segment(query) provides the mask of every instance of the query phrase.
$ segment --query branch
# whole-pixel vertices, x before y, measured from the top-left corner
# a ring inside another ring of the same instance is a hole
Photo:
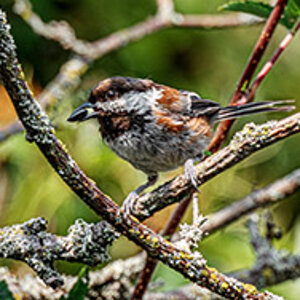
[[[56,76],[45,88],[37,97],[37,99],[43,108],[46,109],[52,104],[56,101],[62,100],[76,88],[79,84],[81,80],[81,76],[87,71],[89,65],[87,60],[79,56],[75,56],[65,63],[61,68],[59,72]],[[20,122],[15,122],[5,127],[5,128],[0,131],[0,142],[4,141],[11,136],[24,131],[24,129]]]
[[[244,71],[239,81],[236,89],[230,101],[230,105],[236,105],[241,99],[244,94],[244,92],[248,87],[262,57],[268,45],[283,12],[288,0],[278,0],[267,21],[263,30],[255,47]],[[209,146],[209,150],[213,152],[219,149],[225,140],[228,133],[230,129],[233,124],[234,120],[225,120],[220,123],[217,129],[213,139]],[[243,103],[247,103],[247,99],[243,99]]]
[[[265,27],[265,36],[264,34],[264,30],[254,50],[253,54],[239,83],[237,90],[232,100],[232,105],[238,98],[237,91],[241,91],[247,77],[251,78],[265,49],[277,23],[285,5],[280,6],[278,1],[278,9],[276,6],[269,18]],[[141,299],[146,290],[147,286],[150,281],[152,273],[153,273],[157,263],[152,258],[148,258],[144,269],[133,293],[132,299]],[[231,126],[229,121],[224,122],[224,126],[220,125],[214,136],[213,140],[209,146],[209,150],[216,152],[220,147],[227,135]],[[186,198],[183,202],[179,204],[175,212],[169,220],[169,224],[172,224],[173,230],[174,232],[190,202],[190,198]],[[171,13],[174,9],[172,0],[157,0],[159,11],[165,8],[167,12]],[[193,17],[186,17],[185,22],[190,22],[191,27],[195,22],[199,21],[199,17],[195,16]]]
[[[261,125],[256,125],[252,123],[247,124],[242,131],[236,133],[229,145],[208,158],[204,161],[200,163],[195,167],[198,185],[200,186],[219,174],[240,162],[254,153],[268,146],[292,135],[300,132],[300,112],[279,121],[271,121]],[[174,179],[164,184],[153,191],[138,198],[135,203],[133,212],[135,216],[142,220],[152,215],[165,207],[188,197],[193,190],[189,181],[187,181],[184,174],[178,176]]]
[[[107,37],[91,43],[77,39],[74,30],[67,22],[63,21],[58,22],[53,21],[48,24],[44,23],[40,17],[33,12],[31,3],[27,0],[15,0],[14,12],[19,15],[30,25],[34,32],[48,39],[54,40],[58,42],[66,49],[71,50],[78,55],[63,65],[59,73],[38,97],[43,107],[47,108],[53,101],[62,99],[71,92],[79,85],[81,77],[85,74],[89,67],[89,63],[131,42],[141,39],[147,35],[152,34],[159,30],[169,27],[172,24],[167,20],[173,20],[175,26],[182,27],[219,28],[254,25],[263,20],[241,14],[213,15],[185,15],[177,14],[169,7],[173,7],[170,3],[166,5],[164,1],[158,1],[158,11],[156,16],[136,25],[112,34]],[[15,134],[22,132],[25,129],[18,123],[14,123],[0,131],[0,143]]]
[[[105,222],[101,222],[97,224],[88,224],[81,220],[77,220],[76,223],[69,228],[69,233],[66,237],[56,236],[46,232],[47,226],[47,221],[42,218],[37,218],[24,223],[0,229],[0,257],[5,258],[10,258],[22,261],[28,264],[38,275],[45,283],[53,288],[57,288],[63,284],[62,278],[55,269],[54,261],[61,260],[84,263],[93,266],[108,260],[110,258],[106,251],[106,247],[112,243],[116,239],[117,235],[109,225]]]
[[[259,208],[276,203],[283,200],[290,195],[295,193],[300,190],[300,169],[296,169],[296,170],[284,177],[259,190],[255,191],[247,196],[243,199],[211,215],[207,216],[208,220],[202,227],[205,232],[211,233],[216,231],[221,228],[233,222],[243,216]]]
[[[260,234],[258,224],[258,216],[254,215],[249,219],[248,224],[251,238],[251,242],[256,254],[256,264],[249,270],[243,270],[233,273],[232,275],[246,282],[255,283],[259,287],[269,286],[277,284],[287,280],[294,279],[300,277],[300,255],[292,255],[285,250],[278,250],[272,246],[272,244],[270,240]]]
[[[252,101],[254,99],[255,95],[255,94],[261,83],[266,76],[270,71],[281,55],[293,39],[300,28],[300,20],[296,25],[294,29],[289,32],[284,38],[280,44],[280,45],[271,58],[264,66],[259,73],[253,83],[249,89],[247,97],[248,101]]]
[[[131,297],[132,300],[137,300],[142,299],[144,295],[151,280],[154,271],[158,263],[158,261],[147,254],[147,258],[145,266],[138,280],[134,290]],[[191,196],[181,202],[176,208],[169,219],[167,224],[161,234],[163,236],[172,236],[175,232],[180,222],[182,217],[186,211],[189,205],[190,201],[193,196],[192,192]]]
[[[85,299],[103,299],[112,300],[111,296],[114,295],[116,299],[129,299],[129,293],[132,287],[132,282],[141,270],[144,264],[144,255],[140,255],[124,260],[117,260],[104,267],[100,270],[89,272],[88,289],[88,293]],[[16,275],[10,273],[8,269],[4,268],[0,268],[0,281],[5,280],[9,289],[14,295],[18,295],[17,299],[33,299],[31,300],[49,299],[53,300],[58,299],[69,299],[68,295],[76,283],[78,277],[66,276],[62,276],[65,283],[61,289],[56,289],[55,291],[44,284],[35,276],[28,274],[23,277],[16,277]]]
[[[141,270],[144,264],[144,255],[139,255],[125,260],[118,260],[111,263],[102,269],[91,272],[89,272],[88,293],[84,299],[99,299],[106,300],[117,299],[125,300],[130,298],[132,287],[132,282]],[[29,274],[23,277],[18,277],[6,268],[0,268],[0,282],[5,281],[9,289],[17,299],[28,299],[35,300],[46,299],[57,300],[62,298],[67,299],[78,279],[77,277],[67,276],[63,276],[65,284],[62,289],[53,290],[42,283],[36,276]],[[204,299],[217,299],[217,296],[211,294],[208,290],[192,285],[187,285],[171,292],[159,293],[150,293],[145,295],[145,299],[154,300],[158,299],[165,300],[165,299],[180,300],[186,299],[190,300]]]
[[[73,28],[66,21],[53,21],[48,24],[44,23],[39,16],[32,11],[31,3],[27,0],[16,0],[14,10],[18,14],[29,24],[36,33],[48,39],[54,40],[60,43],[63,48],[70,50],[79,55],[92,60],[98,59],[104,55],[124,46],[130,42],[138,40],[147,35],[155,33],[156,31],[172,27],[194,27],[207,29],[242,26],[246,26],[259,23],[262,19],[246,16],[243,14],[212,15],[183,15],[174,11],[173,2],[168,0],[157,0],[158,11],[156,15],[140,23],[114,33],[105,38],[93,42],[89,42],[77,39]]]
[[[91,208],[98,214],[111,224],[115,229],[140,246],[154,257],[160,260],[165,264],[177,271],[190,280],[212,291],[225,297],[233,297],[240,299],[246,296],[250,299],[258,299],[262,298],[271,299],[277,298],[267,292],[260,293],[254,286],[250,286],[223,275],[214,268],[209,268],[203,259],[199,259],[199,255],[195,255],[189,251],[184,250],[167,241],[160,236],[156,234],[133,217],[125,218],[118,205],[100,191],[92,180],[87,177],[80,169],[76,163],[65,150],[65,148],[55,135],[48,118],[41,110],[24,80],[23,73],[17,59],[15,48],[15,44],[12,37],[9,32],[9,26],[6,20],[5,14],[0,11],[0,53],[1,57],[0,72],[1,79],[14,105],[18,115],[26,130],[28,140],[35,143],[58,174],[73,191]]]

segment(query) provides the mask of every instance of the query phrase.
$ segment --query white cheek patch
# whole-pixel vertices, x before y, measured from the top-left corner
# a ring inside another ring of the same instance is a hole
[[[140,114],[146,114],[155,104],[157,99],[161,98],[162,97],[162,93],[161,91],[154,88],[153,88],[148,91],[144,92],[130,92],[126,94],[123,96],[126,100],[126,106],[128,110],[128,112],[137,112]]]
[[[126,103],[125,99],[121,98],[120,99],[102,103],[97,102],[96,105],[96,109],[101,111],[113,113],[117,113],[124,112],[126,107]]]

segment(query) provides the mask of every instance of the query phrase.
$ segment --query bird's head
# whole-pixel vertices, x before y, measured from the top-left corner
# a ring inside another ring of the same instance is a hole
[[[68,119],[69,122],[74,122],[76,121],[81,122],[93,118],[97,118],[99,119],[107,117],[120,115],[130,112],[130,108],[133,102],[132,99],[136,99],[140,98],[142,94],[147,93],[148,90],[151,90],[154,83],[150,80],[146,79],[139,79],[128,77],[119,77],[112,77],[99,82],[96,87],[92,90],[87,102],[75,109]]]

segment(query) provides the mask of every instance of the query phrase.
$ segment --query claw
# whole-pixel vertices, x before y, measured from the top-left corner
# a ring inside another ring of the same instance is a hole
[[[194,164],[194,160],[192,159],[188,159],[185,163],[184,167],[186,179],[190,182],[194,189],[199,193],[200,193],[200,190],[198,188],[197,178],[195,169]]]
[[[120,211],[123,213],[123,216],[126,220],[131,214],[132,216],[132,212],[135,211],[134,206],[135,203],[140,194],[147,188],[153,185],[157,180],[158,176],[157,174],[153,174],[150,176],[148,176],[148,181],[144,184],[139,187],[135,190],[128,194],[128,195],[124,201]]]
[[[123,217],[127,219],[132,213],[134,210],[134,204],[139,195],[137,195],[139,194],[135,191],[129,193],[123,203],[121,208],[121,212],[123,212]]]

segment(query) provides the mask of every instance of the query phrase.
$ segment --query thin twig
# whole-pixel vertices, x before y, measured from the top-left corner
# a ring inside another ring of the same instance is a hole
[[[1,56],[0,75],[2,81],[13,103],[17,113],[27,132],[27,136],[28,140],[36,144],[47,160],[57,173],[65,182],[86,204],[107,221],[119,232],[140,246],[154,257],[160,260],[165,264],[177,271],[190,280],[224,297],[234,297],[237,299],[241,299],[246,296],[250,299],[276,299],[277,297],[266,292],[259,292],[254,286],[250,286],[235,280],[224,275],[215,269],[207,266],[204,260],[195,255],[189,251],[181,249],[163,238],[142,224],[132,217],[125,217],[117,204],[109,198],[96,186],[94,182],[85,175],[76,163],[65,150],[65,148],[55,135],[46,114],[42,112],[38,104],[34,99],[24,79],[23,73],[15,52],[16,47],[13,39],[9,32],[10,27],[7,23],[5,14],[0,10],[0,52]]]
[[[165,29],[171,27],[181,27],[214,28],[234,27],[246,25],[246,26],[259,23],[261,20],[254,17],[249,17],[244,14],[208,15],[186,15],[180,14],[174,11],[173,1],[169,0],[157,0],[158,9],[156,15],[140,23],[114,33],[105,38],[93,42],[89,42],[77,39],[74,30],[69,24],[64,21],[57,22],[53,21],[48,24],[44,23],[38,15],[33,12],[31,4],[28,0],[16,0],[14,10],[18,14],[29,24],[36,33],[46,38],[54,40],[58,42],[66,49],[70,50],[79,55],[87,58],[93,60],[97,59],[110,52],[126,45],[130,42],[138,40],[147,35],[152,34],[159,30]]]
[[[283,200],[290,195],[295,193],[300,190],[300,169],[298,169],[293,172],[269,185],[261,189],[250,194],[243,199],[211,215],[207,216],[208,220],[203,226],[203,230],[209,233],[215,232],[219,229],[224,227],[245,215],[259,208],[276,203]]]
[[[268,45],[277,25],[278,25],[281,15],[286,5],[288,0],[278,0],[267,21],[256,45],[250,57],[246,67],[239,81],[236,89],[230,101],[230,105],[236,105],[241,100],[242,100],[241,104],[247,102],[247,99],[241,99],[244,94],[244,92],[248,87],[256,69]],[[233,124],[234,120],[226,120],[221,122],[217,128],[215,135],[208,148],[212,153],[218,150],[225,140],[228,133],[230,129]]]
[[[287,34],[280,44],[280,45],[271,58],[263,67],[257,76],[253,83],[249,89],[247,96],[248,101],[252,101],[254,99],[255,95],[255,94],[261,83],[266,76],[277,61],[283,52],[287,47],[293,39],[297,32],[300,28],[300,20],[296,25],[294,29]]]

